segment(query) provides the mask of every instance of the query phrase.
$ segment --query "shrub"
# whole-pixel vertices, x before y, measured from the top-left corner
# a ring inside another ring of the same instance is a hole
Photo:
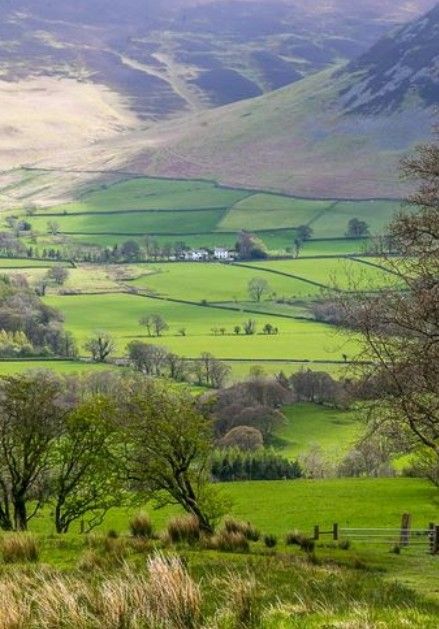
[[[226,532],[231,533],[241,533],[247,540],[252,541],[258,541],[260,538],[260,533],[253,525],[248,522],[244,522],[230,518],[226,518],[224,524],[224,528]]]
[[[107,533],[107,537],[109,538],[116,539],[120,536],[119,535],[117,531],[113,529],[110,529]]]
[[[129,524],[130,531],[132,536],[135,537],[144,538],[148,539],[152,537],[153,532],[153,528],[152,523],[147,513],[137,513],[131,520]]]
[[[303,534],[296,530],[287,533],[285,541],[286,545],[296,545],[301,546],[302,543],[305,538]]]
[[[168,524],[167,531],[170,539],[172,543],[187,543],[191,545],[197,543],[200,538],[200,524],[197,517],[190,515],[185,516],[174,517]]]
[[[277,540],[276,536],[269,534],[268,535],[264,535],[264,538],[263,538],[265,546],[268,548],[274,548],[277,544]]]
[[[209,548],[225,552],[249,552],[249,544],[248,540],[242,532],[228,532],[227,530],[223,530],[211,538],[207,543]]]
[[[1,549],[4,563],[27,562],[37,562],[39,555],[39,551],[36,539],[31,534],[25,533],[15,533],[6,535],[2,540]]]
[[[304,537],[300,545],[300,548],[307,553],[313,553],[315,548],[315,543],[314,539],[310,538]]]

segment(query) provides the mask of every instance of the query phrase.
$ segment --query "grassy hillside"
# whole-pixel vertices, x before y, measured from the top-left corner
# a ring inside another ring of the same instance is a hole
[[[310,321],[299,321],[291,319],[278,319],[274,316],[251,315],[256,322],[259,333],[253,336],[234,335],[234,326],[243,325],[250,315],[242,313],[201,306],[175,303],[124,294],[104,295],[52,296],[46,298],[46,303],[59,309],[64,314],[66,326],[82,344],[97,328],[107,330],[115,337],[118,355],[123,355],[127,344],[135,338],[162,345],[182,356],[196,357],[208,348],[217,358],[303,360],[343,361],[343,354],[353,357],[356,351],[355,340],[340,336],[330,326]],[[139,325],[139,318],[152,314],[161,314],[171,327],[163,337],[147,337],[145,328]],[[267,321],[279,327],[279,333],[276,337],[261,334],[262,328]],[[223,327],[226,331],[225,335],[212,331]],[[178,336],[181,328],[186,328],[186,336]]]
[[[329,458],[337,458],[347,451],[359,433],[361,427],[354,412],[343,412],[338,410],[310,404],[295,404],[283,410],[287,419],[285,425],[277,432],[274,444],[286,457],[293,458],[315,446],[320,446]]]

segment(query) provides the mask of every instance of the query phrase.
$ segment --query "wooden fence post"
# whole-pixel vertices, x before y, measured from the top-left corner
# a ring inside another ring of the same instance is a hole
[[[433,533],[432,554],[439,554],[439,525],[435,525],[433,531]]]
[[[315,525],[314,528],[314,540],[319,540],[320,534],[320,529],[319,525]]]
[[[402,514],[401,527],[400,544],[403,546],[409,546],[410,536],[411,518],[411,514],[407,513]]]
[[[338,527],[338,523],[334,523],[333,526],[333,540],[336,541],[337,541],[339,537],[338,533],[339,533]]]

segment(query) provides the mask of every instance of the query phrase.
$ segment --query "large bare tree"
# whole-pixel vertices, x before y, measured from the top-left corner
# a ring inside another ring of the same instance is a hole
[[[417,181],[417,190],[406,202],[389,227],[389,236],[394,254],[387,256],[386,263],[396,275],[398,285],[377,294],[358,296],[352,300],[342,299],[346,318],[360,331],[363,342],[362,359],[370,362],[366,375],[375,385],[374,389],[380,398],[372,413],[372,427],[386,434],[406,448],[427,449],[439,465],[439,144],[433,143],[418,147],[415,153],[403,162],[403,175]]]

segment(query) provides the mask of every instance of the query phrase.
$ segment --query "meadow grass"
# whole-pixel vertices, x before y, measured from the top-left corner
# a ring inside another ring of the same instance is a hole
[[[273,444],[281,453],[289,458],[294,458],[310,449],[314,445],[320,446],[328,457],[333,460],[343,455],[350,447],[361,430],[361,426],[355,413],[351,411],[343,411],[313,404],[301,403],[286,407],[283,411],[286,417],[286,422],[277,432]]]
[[[145,269],[154,273],[133,281],[132,285],[152,292],[162,296],[200,302],[204,299],[211,302],[249,302],[248,285],[249,281],[255,277],[265,279],[269,285],[269,290],[263,296],[263,302],[274,298],[287,300],[299,298],[306,298],[319,294],[319,288],[302,281],[291,278],[279,276],[255,269],[215,263],[179,263],[177,264],[151,265]],[[275,262],[268,268],[276,268]],[[257,304],[247,303],[249,308]]]
[[[245,190],[221,188],[209,181],[189,180],[158,179],[145,177],[122,181],[108,186],[104,185],[86,193],[78,201],[52,207],[45,211],[56,213],[65,213],[112,211],[135,209],[190,209],[210,207],[226,207],[249,195]]]
[[[69,234],[80,233],[91,234],[95,233],[112,234],[141,234],[154,233],[178,234],[172,237],[176,240],[179,234],[192,233],[202,233],[214,231],[225,211],[224,209],[214,209],[216,210],[175,212],[158,212],[150,213],[146,212],[107,214],[94,214],[76,215],[72,214],[56,217],[60,232]],[[50,218],[34,216],[30,220],[33,229],[41,233],[47,233],[47,224]]]
[[[252,229],[260,230],[273,228],[296,227],[308,223],[321,212],[332,206],[332,201],[318,201],[303,199],[298,199],[272,194],[265,194],[261,193],[250,196],[234,205],[225,216],[219,225],[219,229],[229,230],[240,229],[247,224],[251,224]]]
[[[132,340],[137,339],[160,344],[182,356],[197,357],[202,351],[209,351],[219,358],[314,360],[336,361],[343,360],[343,353],[352,358],[358,349],[355,337],[337,334],[333,327],[312,321],[300,321],[280,318],[273,316],[251,315],[208,307],[175,303],[127,294],[51,296],[45,298],[45,303],[59,309],[65,317],[65,326],[82,343],[97,329],[105,329],[113,335],[116,341],[118,355],[123,355],[127,344]],[[171,328],[160,338],[147,338],[145,327],[139,326],[139,319],[145,315],[161,314]],[[233,334],[234,326],[242,324],[250,318],[255,319],[259,333],[267,321],[279,328],[279,334],[274,336],[259,334],[248,336]],[[225,335],[214,335],[213,330],[223,328],[227,331]],[[181,328],[186,328],[186,336],[178,336]]]
[[[250,265],[273,271],[277,271],[299,276],[327,286],[336,286],[343,289],[367,290],[381,288],[395,283],[395,277],[386,271],[349,259],[299,259],[290,260],[268,260],[250,263]],[[376,261],[375,257],[372,261]]]
[[[0,258],[0,271],[3,269],[18,269],[43,268],[50,268],[58,263],[46,260],[37,260],[30,258]]]
[[[400,203],[396,201],[387,201],[375,200],[373,201],[358,201],[338,202],[337,204],[321,214],[312,224],[314,238],[322,237],[326,238],[333,237],[340,237],[344,236],[347,230],[349,220],[353,218],[357,218],[365,221],[368,225],[371,233],[383,233],[386,226],[390,223],[393,216],[400,208]]]
[[[56,373],[65,374],[72,374],[111,369],[111,365],[107,365],[77,361],[49,360],[36,360],[28,359],[16,361],[12,360],[0,360],[0,375],[12,375],[22,373],[29,370],[50,370]]]

